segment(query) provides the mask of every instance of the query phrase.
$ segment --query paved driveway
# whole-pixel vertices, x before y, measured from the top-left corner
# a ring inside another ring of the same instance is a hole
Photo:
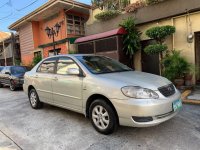
[[[96,132],[91,125],[88,119],[84,118],[84,116],[70,111],[47,105],[46,104],[42,110],[33,110],[30,106],[27,97],[22,91],[10,92],[8,88],[0,89],[0,149],[11,148],[9,149],[40,150],[74,150],[81,149],[98,150],[111,149],[115,150],[119,149],[130,150],[128,149],[139,150],[200,150],[200,106],[185,105],[181,113],[173,119],[158,126],[149,128],[136,128],[120,127],[116,133],[108,136],[102,135]]]

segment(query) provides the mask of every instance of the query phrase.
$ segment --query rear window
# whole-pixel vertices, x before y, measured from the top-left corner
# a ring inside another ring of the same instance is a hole
[[[22,74],[26,72],[28,70],[24,67],[18,66],[14,67],[11,68],[11,73],[14,74]]]

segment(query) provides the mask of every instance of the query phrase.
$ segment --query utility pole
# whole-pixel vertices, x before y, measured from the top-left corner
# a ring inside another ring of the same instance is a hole
[[[7,66],[6,51],[5,50],[5,42],[4,44],[5,40],[3,40],[3,46],[4,56],[5,62],[5,66]]]
[[[11,32],[11,43],[12,53],[13,65],[17,65],[15,63],[15,36],[13,32]]]

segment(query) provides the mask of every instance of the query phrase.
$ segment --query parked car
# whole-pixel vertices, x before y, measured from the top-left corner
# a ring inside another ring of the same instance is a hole
[[[4,67],[2,66],[0,66],[0,73],[1,71]]]
[[[7,66],[3,68],[0,73],[0,87],[4,86],[2,85],[7,85],[9,86],[11,91],[15,91],[18,88],[23,86],[24,80],[24,75],[27,70],[26,67],[20,66]]]
[[[134,127],[147,127],[157,125],[175,116],[179,111],[182,106],[182,102],[180,98],[180,93],[170,81],[163,77],[151,74],[135,71],[120,63],[108,57],[92,55],[60,55],[45,59],[37,65],[29,72],[25,73],[24,92],[28,95],[32,108],[37,109],[41,108],[45,102],[46,103],[81,113],[90,118],[92,124],[97,131],[104,134],[111,134],[120,125]]]

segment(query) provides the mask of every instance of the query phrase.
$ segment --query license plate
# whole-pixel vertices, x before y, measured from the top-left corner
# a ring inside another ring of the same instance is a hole
[[[176,111],[182,108],[182,102],[179,98],[179,100],[174,101],[172,105],[173,105],[173,110]]]

